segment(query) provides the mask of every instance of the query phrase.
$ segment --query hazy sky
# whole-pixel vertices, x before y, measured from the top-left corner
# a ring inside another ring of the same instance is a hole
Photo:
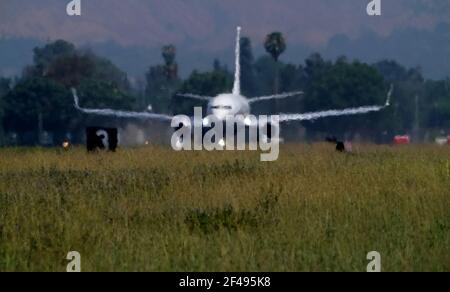
[[[355,38],[364,31],[372,30],[384,36],[390,34],[393,30],[408,27],[431,29],[439,22],[450,22],[450,0],[382,0],[383,17],[370,17],[366,15],[366,6],[369,0],[126,0],[82,0],[82,17],[70,17],[66,15],[65,8],[69,0],[0,0],[0,35],[38,38],[42,40],[62,38],[78,43],[112,41],[125,45],[142,45],[153,47],[170,42],[177,44],[191,42],[209,50],[219,50],[230,43],[230,38],[234,33],[234,26],[244,25],[245,33],[257,41],[262,40],[267,33],[274,30],[282,30],[291,43],[302,43],[312,46],[323,46],[334,35],[342,33]]]
[[[310,53],[317,51],[330,59],[342,55],[368,62],[373,62],[383,59],[394,59],[406,66],[421,66],[428,77],[439,78],[450,75],[450,0],[382,0],[382,17],[371,17],[366,14],[366,6],[371,0],[82,0],[82,17],[69,17],[66,13],[66,6],[71,0],[0,0],[0,75],[10,75],[19,74],[23,66],[31,62],[33,47],[52,40],[65,39],[83,47],[89,47],[101,55],[109,58],[123,69],[135,76],[142,76],[149,65],[161,62],[160,48],[170,42],[178,47],[177,59],[180,65],[180,72],[185,75],[196,69],[204,70],[210,67],[214,58],[219,58],[227,64],[232,64],[235,33],[235,26],[243,25],[245,35],[250,36],[257,55],[264,53],[263,42],[266,35],[274,31],[283,31],[288,43],[288,51],[281,57],[286,61],[301,63]]]

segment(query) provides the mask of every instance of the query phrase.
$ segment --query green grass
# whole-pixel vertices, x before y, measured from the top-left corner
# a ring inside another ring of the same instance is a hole
[[[82,271],[366,271],[366,254],[374,250],[381,253],[383,271],[450,271],[450,149],[430,146],[388,147],[360,145],[351,156],[335,153],[330,145],[284,145],[277,162],[261,163],[257,152],[176,152],[163,148],[122,149],[118,153],[86,154],[83,148],[67,152],[57,149],[0,149],[0,271],[65,271],[68,261],[64,259],[69,251],[81,252]]]

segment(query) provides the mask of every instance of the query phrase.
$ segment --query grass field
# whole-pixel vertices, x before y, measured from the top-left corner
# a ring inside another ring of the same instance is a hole
[[[66,254],[73,250],[81,252],[82,271],[365,271],[368,263],[366,256],[369,251],[381,252],[383,271],[450,271],[450,148],[429,146],[392,147],[384,146],[358,146],[352,156],[335,153],[330,145],[284,145],[277,162],[261,163],[257,152],[174,152],[169,149],[153,147],[93,155],[80,148],[66,152],[59,149],[0,149],[0,271],[66,271]]]

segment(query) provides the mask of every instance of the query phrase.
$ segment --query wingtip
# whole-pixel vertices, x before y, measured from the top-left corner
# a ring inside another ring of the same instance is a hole
[[[387,100],[385,106],[388,107],[391,105],[391,100],[394,89],[394,84],[391,84],[390,89],[387,96]]]
[[[74,104],[77,109],[79,106],[79,99],[77,95],[77,92],[75,88],[71,88],[71,90],[74,100]]]

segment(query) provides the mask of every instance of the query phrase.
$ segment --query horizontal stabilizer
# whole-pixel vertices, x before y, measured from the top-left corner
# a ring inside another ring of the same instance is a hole
[[[208,101],[212,99],[212,97],[206,96],[202,96],[194,94],[177,94],[177,96],[182,97],[193,99],[204,101]]]
[[[268,96],[257,97],[249,99],[249,103],[254,103],[256,102],[268,100],[283,99],[296,96],[303,95],[304,95],[304,92],[302,91],[297,91],[299,92],[294,92],[278,94],[274,95]]]

